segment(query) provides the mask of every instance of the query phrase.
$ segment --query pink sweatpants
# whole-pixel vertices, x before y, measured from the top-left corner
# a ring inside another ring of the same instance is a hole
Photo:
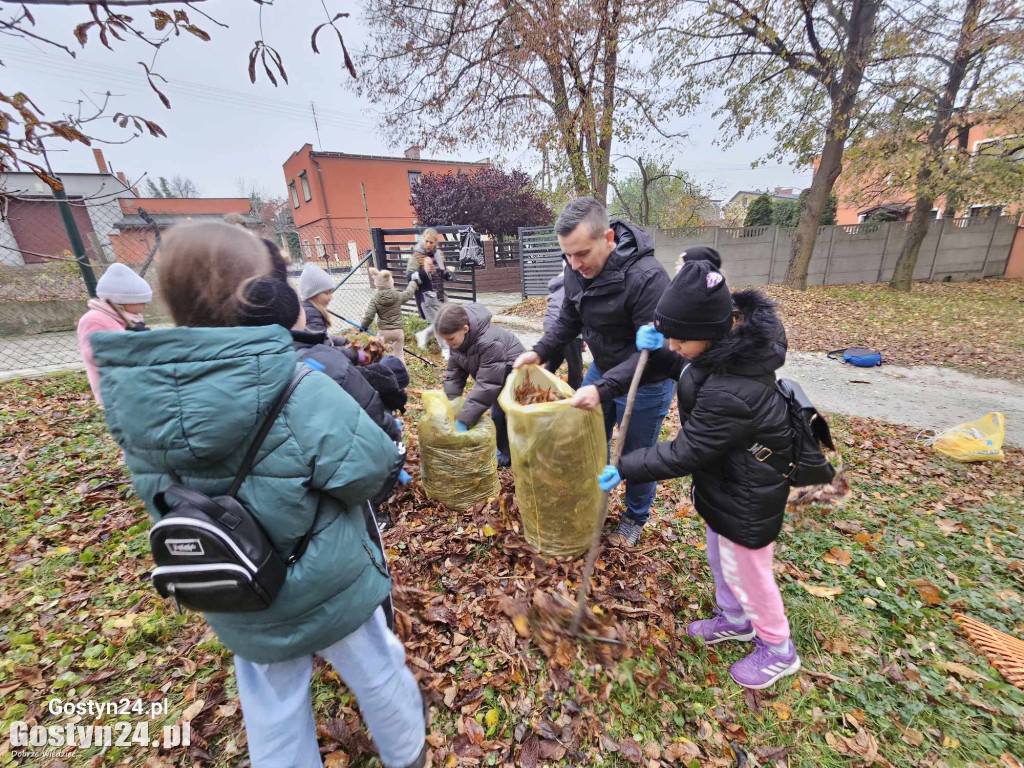
[[[772,645],[780,644],[789,639],[790,631],[780,592],[776,583],[772,567],[774,543],[759,549],[748,549],[720,536],[707,527],[707,556],[716,586],[716,602],[723,613],[732,618],[747,616],[758,636],[765,642]]]

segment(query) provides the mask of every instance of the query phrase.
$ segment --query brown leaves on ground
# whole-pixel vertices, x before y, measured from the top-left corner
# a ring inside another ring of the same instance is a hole
[[[679,577],[670,562],[656,555],[669,541],[670,529],[650,531],[643,546],[629,551],[606,547],[596,565],[590,615],[585,614],[582,631],[592,637],[624,642],[580,641],[566,635],[583,560],[545,559],[523,539],[510,474],[502,471],[503,489],[498,499],[456,514],[425,498],[418,487],[399,493],[388,502],[395,526],[384,534],[395,584],[396,629],[404,641],[412,667],[433,705],[461,721],[457,735],[432,739],[435,766],[453,757],[469,762],[496,753],[501,761],[527,767],[567,758],[586,764],[595,749],[613,748],[633,763],[634,756],[646,763],[643,750],[630,739],[617,740],[608,735],[602,713],[608,711],[609,682],[595,692],[575,678],[578,660],[610,669],[634,647],[653,648],[661,659],[677,659],[686,635],[674,618],[685,607],[670,585]],[[654,695],[670,689],[665,670],[655,677],[637,670],[633,679]],[[489,727],[488,722],[519,722],[515,728]]]
[[[950,283],[914,283],[912,293],[893,292],[885,285],[812,286],[804,293],[777,285],[757,287],[779,302],[791,350],[824,352],[852,346],[862,346],[882,351],[884,364],[909,365],[950,365],[1011,380],[1024,381],[1024,367],[1020,362],[1024,349],[1024,281],[991,279],[978,282]],[[538,320],[545,314],[546,297],[528,299],[503,313]]]
[[[542,319],[545,313],[547,301],[547,297],[533,297],[525,300],[513,306],[503,310],[502,314],[534,319]]]
[[[951,283],[915,283],[911,293],[892,292],[886,285],[814,286],[802,293],[777,285],[759,288],[779,303],[791,349],[823,352],[851,346],[862,346],[882,351],[883,364],[914,365],[922,364],[949,365],[1024,382],[1024,367],[1020,363],[1024,347],[1024,280],[987,280],[979,282]]]

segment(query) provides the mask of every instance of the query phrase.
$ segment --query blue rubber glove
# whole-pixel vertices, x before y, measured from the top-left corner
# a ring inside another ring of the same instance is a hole
[[[325,371],[325,366],[317,360],[312,358],[307,358],[304,362],[305,365],[315,371],[321,372]]]
[[[410,474],[403,469],[400,473],[398,477],[398,483],[403,486],[407,485],[411,482],[412,478]]]
[[[638,350],[654,350],[661,349],[665,340],[663,334],[656,330],[653,324],[648,324],[643,326],[637,331],[636,338],[636,346]]]
[[[401,420],[397,418],[394,418],[398,430],[401,435],[403,432],[403,424]]]
[[[465,424],[460,421],[456,421],[456,432],[458,433],[467,432],[469,428]]]
[[[612,465],[606,465],[604,469],[599,475],[598,479],[601,490],[608,492],[612,491],[616,486],[623,481],[617,468]]]

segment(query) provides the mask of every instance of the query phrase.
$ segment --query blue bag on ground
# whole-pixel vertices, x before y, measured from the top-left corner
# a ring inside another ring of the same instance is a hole
[[[830,351],[826,356],[831,359],[839,359],[835,356],[841,353],[843,361],[859,367],[865,368],[879,366],[882,364],[882,356],[880,352],[860,347],[851,347]]]

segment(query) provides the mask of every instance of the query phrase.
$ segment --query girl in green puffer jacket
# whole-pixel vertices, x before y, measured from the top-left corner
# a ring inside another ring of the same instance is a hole
[[[387,768],[422,766],[425,761],[425,725],[420,692],[404,661],[404,647],[387,626],[382,605],[389,597],[391,584],[384,557],[364,522],[368,500],[379,490],[396,458],[396,446],[344,390],[325,374],[313,372],[302,379],[270,431],[238,495],[285,559],[320,513],[305,555],[289,567],[286,580],[273,605],[261,612],[204,614],[220,641],[234,653],[235,671],[253,768],[286,766],[321,767],[310,693],[313,654],[327,659],[353,692]],[[259,240],[239,228],[219,223],[196,223],[172,228],[161,244],[160,291],[178,327],[141,334],[96,333],[92,338],[109,429],[124,451],[136,490],[156,520],[155,495],[175,479],[209,496],[224,494],[262,420],[294,375],[297,363],[290,333],[281,326],[238,327],[254,282],[275,279],[267,250]]]
[[[411,279],[404,291],[399,292],[395,288],[392,273],[388,270],[379,271],[374,268],[369,269],[376,290],[362,319],[362,327],[368,330],[376,317],[378,325],[378,333],[384,341],[390,345],[392,355],[396,357],[404,363],[404,333],[402,311],[402,305],[414,296],[417,289],[417,283]]]

